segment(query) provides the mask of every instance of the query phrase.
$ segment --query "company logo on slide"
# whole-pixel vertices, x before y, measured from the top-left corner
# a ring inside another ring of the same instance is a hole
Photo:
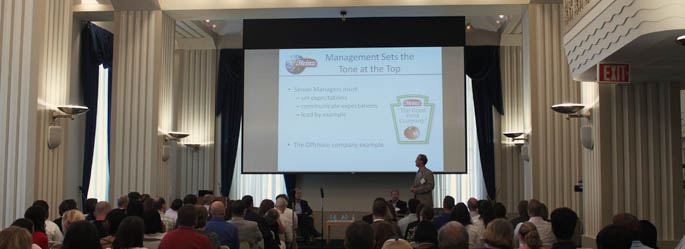
[[[303,72],[305,68],[309,67],[313,67],[312,68],[317,66],[317,62],[315,59],[309,58],[305,58],[299,55],[293,55],[287,60],[286,61],[285,66],[286,70],[292,74],[299,74]]]
[[[433,103],[428,103],[428,96],[414,94],[397,96],[397,103],[391,105],[391,109],[393,117],[394,126],[398,144],[428,144],[432,125],[433,113],[435,107]]]

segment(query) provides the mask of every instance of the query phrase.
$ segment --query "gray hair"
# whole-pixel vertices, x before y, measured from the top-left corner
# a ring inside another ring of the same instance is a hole
[[[286,200],[287,199],[280,197],[282,198],[278,198],[276,201],[275,207],[282,208],[286,208],[288,204]]]
[[[438,233],[439,249],[469,249],[469,237],[467,232],[464,226],[460,223],[455,221],[451,221],[440,228]]]

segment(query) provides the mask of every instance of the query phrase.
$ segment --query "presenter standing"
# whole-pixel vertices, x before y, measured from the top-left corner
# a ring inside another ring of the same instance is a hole
[[[419,154],[415,162],[417,167],[420,168],[416,174],[413,187],[409,190],[415,194],[415,199],[419,200],[421,204],[431,207],[433,206],[432,192],[434,188],[434,181],[433,172],[426,167],[426,165],[428,160],[425,154]]]

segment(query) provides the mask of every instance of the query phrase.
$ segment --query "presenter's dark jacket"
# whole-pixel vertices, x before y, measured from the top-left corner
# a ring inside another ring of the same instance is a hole
[[[403,200],[398,200],[396,204],[394,204],[395,208],[398,208],[399,210],[399,212],[398,213],[402,214],[406,214],[408,213],[407,202],[401,201]]]
[[[312,214],[313,212],[311,208],[306,200],[299,200],[300,208],[301,206],[302,215],[307,216]],[[293,210],[293,212],[296,212],[296,207],[295,209],[296,204],[294,199],[291,201],[289,201],[288,208],[289,208]]]

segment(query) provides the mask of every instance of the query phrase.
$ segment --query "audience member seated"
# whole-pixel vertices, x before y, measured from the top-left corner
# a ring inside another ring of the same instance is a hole
[[[165,216],[173,220],[174,227],[172,227],[172,229],[175,228],[175,224],[177,219],[177,212],[183,205],[183,201],[180,199],[174,199],[171,204],[171,208],[167,209],[165,213]],[[171,231],[172,230],[167,230],[167,232]]]
[[[568,208],[559,208],[554,210],[551,214],[551,221],[552,229],[557,241],[550,249],[573,249],[577,248],[573,238],[578,220],[577,214],[572,210]]]
[[[613,224],[616,225],[621,226],[625,228],[629,231],[631,243],[631,249],[643,249],[650,248],[643,244],[640,240],[640,236],[639,232],[640,224],[639,220],[634,215],[627,213],[622,213],[614,216],[613,219]]]
[[[528,215],[528,202],[527,200],[523,200],[521,201],[520,201],[517,207],[518,214],[519,216],[511,220],[512,226],[516,227],[519,223],[527,221],[531,218]]]
[[[107,232],[104,227],[107,214],[111,211],[111,207],[108,202],[103,201],[96,203],[95,214],[95,220],[91,223],[96,227],[98,236],[100,238],[107,236]]]
[[[443,200],[443,214],[437,217],[433,220],[437,229],[441,228],[442,226],[448,222],[449,222],[450,216],[455,206],[455,201],[453,197],[449,196],[445,196]]]
[[[166,234],[162,240],[159,247],[161,249],[209,249],[213,248],[210,239],[206,236],[195,232],[194,228],[198,221],[197,212],[194,205],[185,205],[178,210],[178,219],[179,227],[176,229]]]
[[[175,226],[175,220],[165,215],[165,214],[167,207],[166,202],[164,198],[159,197],[154,199],[153,200],[153,209],[157,211],[163,224],[165,229],[163,230],[166,232],[173,230]]]
[[[528,214],[530,217],[529,222],[533,223],[536,227],[543,243],[543,248],[551,248],[554,243],[556,243],[556,238],[552,231],[552,227],[550,222],[546,221],[542,218],[543,207],[541,203],[537,200],[531,199],[528,204]],[[522,247],[519,236],[519,228],[521,225],[520,223],[516,228],[514,238],[515,245]]]
[[[415,239],[416,228],[421,221],[428,221],[432,223],[432,222],[434,215],[434,211],[432,207],[421,204],[420,204],[418,209],[417,207],[419,219],[415,222],[409,224],[407,228],[407,231],[405,235],[405,239],[411,242],[416,240]]]
[[[28,219],[24,218],[22,218],[15,220],[11,225],[11,226],[16,227],[18,227],[26,229],[29,233],[29,235],[33,234],[34,229],[34,225],[32,221]],[[31,248],[34,249],[40,249],[40,246],[39,246],[31,241]],[[32,241],[32,236],[30,238]]]
[[[379,197],[374,200],[372,207],[372,214],[368,215],[362,217],[362,220],[370,224],[381,221],[390,221],[391,219],[389,214],[388,205],[384,198],[380,197]]]
[[[124,211],[127,207],[129,202],[129,200],[128,196],[122,195],[117,200],[117,208],[120,209],[124,209]]]
[[[542,208],[541,212],[541,216],[545,221],[549,221],[549,214],[548,209],[546,205],[547,204],[541,203]]]
[[[286,230],[281,238],[287,245],[291,245],[295,240],[295,236],[294,232],[297,227],[297,221],[298,223],[297,217],[292,209],[287,208],[288,204],[287,198],[284,194],[282,197],[276,199],[276,208],[279,212],[280,220]]]
[[[391,222],[396,225],[397,223],[397,214],[395,210],[395,209],[390,201],[386,201],[387,210],[386,219],[384,220]]]
[[[58,225],[57,225],[52,221],[48,219],[49,217],[49,206],[47,202],[43,200],[38,200],[33,203],[34,206],[39,206],[43,208],[45,212],[46,221],[45,222],[46,227],[45,228],[46,232],[46,236],[48,237],[49,244],[57,243],[61,243],[63,239],[63,235]]]
[[[307,241],[311,240],[312,237],[320,237],[322,234],[315,230],[314,226],[314,222],[312,216],[313,212],[309,205],[307,201],[302,199],[302,191],[296,188],[294,196],[296,197],[289,201],[288,208],[294,210],[298,217],[298,225],[300,232],[301,236]]]
[[[371,225],[365,222],[361,221],[355,221],[347,227],[344,240],[344,245],[346,249],[373,249],[375,245],[374,234]]]
[[[63,234],[65,230],[63,230],[61,226],[62,222],[62,217],[65,212],[69,210],[76,209],[77,209],[77,205],[76,201],[72,199],[68,199],[68,200],[61,201],[63,202],[59,205],[59,215],[61,216],[53,221],[58,227]]]
[[[252,196],[250,195],[245,195],[241,199],[245,205],[246,209],[245,219],[250,221],[259,222],[263,217],[258,214],[258,212],[254,206],[254,201]]]
[[[398,226],[400,230],[400,234],[403,238],[406,233],[407,229],[407,228],[409,224],[418,220],[417,211],[417,206],[419,205],[419,201],[415,199],[409,199],[408,204],[408,209],[409,215],[408,213],[405,217],[398,221]]]
[[[239,248],[242,249],[258,249],[258,242],[262,241],[263,238],[258,225],[256,222],[245,220],[244,218],[246,210],[244,203],[241,201],[237,201],[232,203],[231,208],[232,217],[229,223],[235,225],[238,230],[238,234],[240,243],[247,243],[249,246],[249,248]]]
[[[123,209],[114,209],[107,214],[105,224],[105,230],[107,230],[108,236],[100,239],[100,243],[103,248],[111,248],[120,224],[126,217],[126,211]]]
[[[129,192],[128,195],[129,202],[132,201],[137,200],[142,202],[143,199],[141,194],[138,192]]]
[[[28,219],[32,221],[34,225],[34,230],[32,236],[33,243],[34,243],[41,247],[41,249],[49,249],[48,239],[45,233],[45,211],[42,207],[38,206],[33,206],[28,208],[25,213],[24,218]]]
[[[258,224],[264,240],[264,249],[276,249],[280,248],[280,240],[279,233],[284,231],[283,227],[279,220],[279,215],[278,211],[274,209],[274,203],[270,200],[266,199],[261,202],[259,210],[259,214],[261,218]]]
[[[429,220],[423,220],[418,223],[415,234],[416,249],[438,249],[437,230],[434,223]],[[431,209],[433,208],[427,207]]]
[[[652,223],[647,220],[640,220],[639,233],[639,238],[642,243],[643,244],[649,247],[656,249],[658,249],[657,244],[657,228]]]
[[[144,225],[143,246],[148,249],[157,249],[162,240],[165,235],[165,226],[161,220],[161,216],[158,211],[154,210],[149,210],[144,213],[144,219],[143,217]]]
[[[61,249],[81,249],[85,248],[92,249],[100,249],[102,248],[94,226],[90,221],[83,220],[72,223],[66,230],[64,239],[62,245]]]
[[[198,197],[196,195],[192,194],[187,194],[183,199],[183,205],[196,205],[198,202]]]
[[[483,235],[482,241],[484,244],[485,248],[494,249],[513,249],[515,244],[512,239],[514,236],[514,230],[510,222],[504,219],[495,219],[489,223]]]
[[[391,199],[390,201],[393,207],[397,214],[403,214],[401,215],[407,214],[408,210],[407,203],[399,199],[400,194],[398,190],[393,190],[391,193]]]
[[[81,211],[74,209],[75,210],[70,210],[64,213],[62,222],[62,226],[65,230],[65,235],[67,230],[68,232],[68,227],[72,224],[76,222],[85,220],[85,216],[84,215]]]
[[[397,238],[398,236],[397,232],[394,225],[392,223],[384,221],[375,222],[371,225],[376,243],[374,248],[381,249],[386,241],[393,238]]]
[[[207,209],[208,213],[211,205],[215,200],[215,199],[214,195],[210,194],[206,194],[202,197],[202,200],[203,206]]]
[[[542,242],[540,238],[539,234],[534,224],[530,222],[522,222],[517,235],[519,236],[521,244],[524,245],[520,248],[531,249],[540,249],[542,246]]]
[[[467,206],[463,203],[458,203],[455,207],[450,217],[450,221],[455,221],[462,225],[466,231],[469,239],[468,244],[468,248],[477,248],[481,247],[481,232],[480,228],[473,224]]]
[[[207,210],[204,206],[200,205],[192,205],[196,208],[197,216],[197,222],[195,226],[195,232],[204,235],[208,237],[214,249],[218,249],[221,247],[221,243],[217,234],[214,232],[207,231],[206,228],[207,222],[209,218],[209,214]]]
[[[210,206],[211,219],[209,220],[205,229],[207,231],[216,233],[221,244],[229,247],[230,248],[239,248],[240,241],[239,236],[238,230],[235,225],[226,222],[224,218],[226,210],[225,205],[220,201],[214,201]]]
[[[84,205],[84,215],[86,218],[86,220],[91,221],[95,220],[94,212],[98,201],[96,198],[90,198],[88,199],[87,199]]]
[[[507,210],[505,206],[501,203],[498,202],[493,205],[494,213],[494,218],[502,218],[507,219]]]
[[[139,248],[143,248],[143,242],[145,226],[144,221],[140,217],[134,216],[129,216],[122,221],[116,234],[112,249],[120,249]]]
[[[139,200],[129,200],[129,203],[126,210],[127,216],[137,216],[142,218],[143,217],[144,209],[142,202]]]
[[[441,227],[438,232],[438,247],[441,249],[460,249],[477,248],[475,247],[471,247],[471,239],[469,234],[466,228],[460,223],[456,221],[451,221]],[[469,218],[468,222],[470,225],[470,217],[468,217],[468,212],[465,205],[462,203],[458,203],[463,205],[466,212],[467,218]]]
[[[478,206],[478,200],[474,198],[470,198],[467,202],[467,204],[471,218],[472,223],[476,229],[476,230],[481,238],[485,230],[485,225],[480,217]]]
[[[413,247],[405,240],[397,238],[393,238],[385,241],[382,246],[381,249],[413,249]]]
[[[11,227],[4,229],[0,232],[0,249],[32,249],[32,238],[28,231],[27,232],[24,228],[12,226]]]
[[[596,241],[598,249],[630,249],[632,244],[632,236],[630,231],[624,226],[611,224],[605,227],[597,234]]]
[[[489,222],[495,219],[495,215],[494,210],[492,203],[488,200],[481,200],[479,201],[478,202],[478,206],[479,218],[483,223],[483,224],[486,228],[488,224],[489,224]]]

